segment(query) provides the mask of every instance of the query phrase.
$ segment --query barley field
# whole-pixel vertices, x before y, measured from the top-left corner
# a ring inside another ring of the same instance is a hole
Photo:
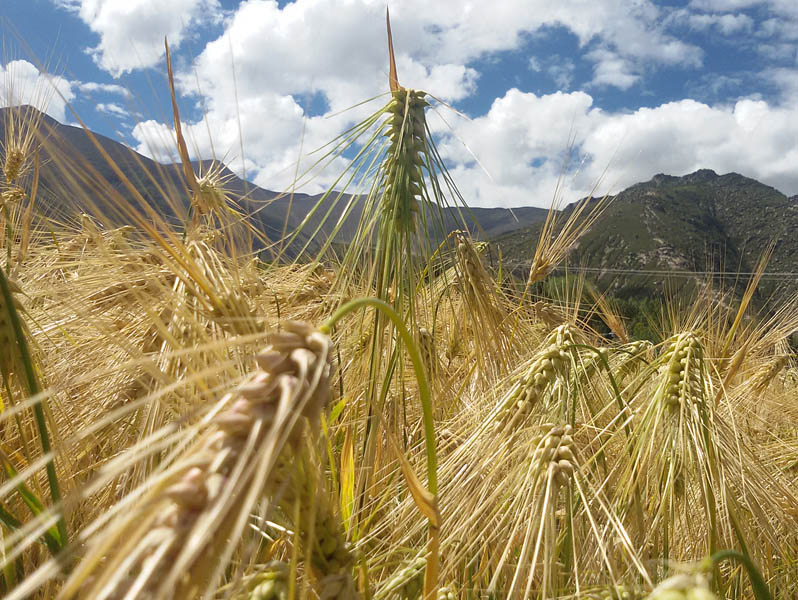
[[[586,202],[564,220],[552,209],[522,280],[485,261],[485,245],[465,229],[434,238],[443,225],[439,206],[468,209],[434,144],[424,113],[434,96],[402,87],[392,63],[387,94],[373,101],[374,114],[330,144],[320,162],[351,155],[350,165],[324,200],[346,203],[345,187],[365,204],[351,243],[338,248],[305,224],[272,240],[254,227],[250,215],[216,172],[194,173],[174,111],[184,186],[160,190],[180,218],[170,220],[140,200],[137,184],[116,167],[124,194],[73,156],[58,156],[65,205],[76,198],[74,214],[45,215],[37,206],[39,151],[49,143],[33,111],[8,111],[0,163],[0,459],[0,588],[4,598],[113,599],[386,599],[566,598],[680,600],[798,598],[798,368],[788,339],[798,328],[798,308],[793,297],[755,308],[756,275],[740,300],[708,285],[694,302],[665,304],[657,324],[663,343],[631,339],[608,298],[585,302],[577,294],[555,300],[535,293],[607,204]],[[613,332],[605,337],[591,325],[597,317]]]

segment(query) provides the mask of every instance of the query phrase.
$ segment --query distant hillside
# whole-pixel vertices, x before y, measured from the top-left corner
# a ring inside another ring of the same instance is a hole
[[[730,273],[751,272],[771,239],[777,244],[767,271],[789,273],[798,272],[798,197],[789,198],[775,189],[735,173],[719,175],[708,169],[680,177],[657,175],[647,182],[636,184],[615,196],[609,208],[583,237],[569,258],[569,264],[591,268],[591,278],[622,296],[663,291],[667,277],[659,272],[725,271]],[[111,220],[122,224],[127,221],[110,200],[107,185],[96,185],[99,176],[130,201],[134,201],[103,153],[129,178],[147,203],[168,219],[183,211],[188,197],[179,167],[156,162],[107,137],[95,134],[103,152],[99,151],[82,128],[63,125],[42,114],[41,138],[46,140],[40,156],[41,166],[38,208],[56,219],[73,219],[77,211],[89,210],[90,200],[96,202]],[[444,234],[462,227],[462,218],[477,236],[493,239],[501,249],[506,264],[521,271],[532,256],[546,210],[526,206],[510,210],[502,208],[474,208],[459,215],[455,208],[444,210]],[[288,220],[288,232],[294,229],[320,200],[321,195],[294,194],[293,199],[242,180],[226,169],[228,190],[238,197],[258,228],[270,239],[278,240]],[[362,210],[360,202],[339,231],[336,242],[343,243],[350,241]],[[330,235],[349,197],[345,197],[330,212],[319,236],[323,239]],[[782,284],[797,291],[796,278],[770,279],[762,286],[765,294]],[[330,199],[310,220],[306,233],[311,234],[330,207]],[[4,139],[4,131],[11,109],[0,109],[0,140]],[[433,244],[438,242],[442,234],[431,235]],[[647,271],[640,275],[628,271]]]
[[[112,167],[82,128],[63,125],[43,114],[40,137],[46,140],[41,156],[42,168],[40,179],[40,205],[47,214],[60,218],[70,218],[77,211],[88,209],[86,198],[92,198],[102,207],[108,190],[92,184],[99,178],[85,176],[93,171],[129,200],[133,199]],[[184,206],[187,196],[179,165],[162,165],[105,136],[94,134],[102,149],[134,185],[147,202],[167,218],[174,218],[177,206]],[[226,186],[233,195],[243,199],[241,203],[248,212],[252,213],[254,222],[272,240],[280,238],[287,218],[289,231],[296,227],[319,201],[322,195],[294,194],[292,198],[259,187],[241,179],[225,168],[224,174],[229,177]],[[479,237],[491,237],[544,220],[546,212],[543,208],[525,207],[512,210],[501,208],[473,208],[459,215],[456,209],[444,209],[444,233],[463,227],[462,221]],[[357,207],[343,224],[336,240],[342,244],[350,241],[362,210]],[[328,214],[321,236],[329,236],[350,196],[346,195]],[[333,202],[330,198],[309,221],[308,232],[314,231]],[[4,139],[4,131],[10,109],[0,109],[0,140]],[[63,193],[74,187],[80,188],[85,194]],[[109,218],[124,222],[123,217],[110,211]],[[475,223],[480,224],[483,235]]]
[[[699,271],[752,272],[770,242],[775,241],[775,248],[767,271],[794,273],[798,268],[798,197],[789,198],[775,189],[736,173],[720,175],[710,170],[700,170],[682,177],[658,174],[647,182],[634,185],[615,196],[609,208],[583,237],[569,259],[569,264],[589,267],[593,278],[622,296],[662,290],[667,278],[662,274],[635,274],[622,271]],[[531,258],[541,226],[532,226],[495,238],[504,256],[519,266]],[[763,292],[768,293],[782,284],[795,291],[798,285],[794,276],[777,279],[769,278],[763,284]]]

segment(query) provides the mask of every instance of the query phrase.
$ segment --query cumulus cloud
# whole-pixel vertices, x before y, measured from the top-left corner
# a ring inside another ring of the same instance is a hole
[[[319,158],[318,154],[307,154],[327,143],[341,132],[342,120],[322,117],[306,117],[302,107],[290,96],[272,95],[258,97],[257,106],[250,105],[248,100],[242,100],[237,111],[210,111],[202,121],[195,123],[184,123],[183,127],[191,159],[214,157],[225,162],[233,170],[259,185],[272,190],[285,190],[293,183],[296,172],[303,173]],[[163,162],[177,161],[172,125],[150,120],[136,124],[131,134],[138,142],[137,151]],[[306,192],[318,192],[331,182],[329,178],[314,181],[302,190]],[[339,172],[347,163],[341,158],[334,166]],[[299,167],[300,153],[303,159]]]
[[[100,39],[97,45],[87,49],[99,67],[117,76],[138,68],[145,68],[155,64],[164,56],[163,40],[166,35],[173,46],[179,46],[191,26],[217,21],[222,17],[218,0],[170,0],[166,2],[159,0],[55,0],[57,4],[77,14]]]
[[[121,117],[126,117],[130,116],[129,111],[118,104],[114,103],[97,103],[95,106],[95,110],[102,113],[105,113]]]
[[[598,48],[588,53],[588,57],[595,61],[593,84],[600,86],[604,85],[609,86],[613,86],[623,90],[628,89],[637,82],[640,77],[635,71],[633,64],[628,60],[620,56],[616,53],[606,48]]]
[[[593,107],[593,99],[584,92],[558,93],[542,96],[511,89],[501,98],[496,99],[485,115],[472,120],[457,120],[452,134],[444,134],[439,146],[442,153],[453,165],[452,173],[467,201],[476,205],[520,206],[525,205],[545,206],[551,202],[569,150],[577,147],[584,142],[582,135],[594,129],[602,117],[601,111]],[[572,170],[562,189],[563,197],[571,199],[583,186],[582,175]]]
[[[239,153],[239,122],[244,152],[251,162],[248,171],[259,183],[274,187],[293,171],[301,146],[306,150],[319,146],[374,109],[374,105],[347,112],[336,120],[325,118],[368,98],[385,93],[387,78],[383,0],[300,0],[281,6],[273,0],[246,0],[225,21],[224,33],[203,48],[191,70],[177,73],[178,87],[184,95],[193,96],[205,115],[203,123],[188,124],[199,155],[212,149],[206,131],[214,132],[215,149]],[[407,0],[393,6],[392,19],[400,83],[408,87],[429,90],[444,102],[456,102],[473,95],[480,83],[476,62],[505,50],[518,48],[528,33],[555,26],[569,29],[587,51],[585,57],[595,63],[595,83],[625,89],[637,83],[646,64],[697,66],[701,63],[701,50],[668,35],[659,25],[660,11],[650,0],[638,1],[631,10],[624,0],[552,3],[542,0],[509,0],[499,3],[462,3],[456,0],[441,0],[431,5],[423,0]],[[546,73],[561,88],[570,88],[575,69],[573,60],[547,62]],[[146,140],[167,125],[148,122],[133,130],[141,150],[148,150]]]
[[[463,143],[459,145],[453,134],[440,145],[453,164],[456,180],[469,201],[486,205],[547,205],[558,187],[566,201],[572,201],[591,193],[598,182],[595,193],[616,192],[636,182],[647,180],[655,173],[684,174],[703,168],[710,168],[722,173],[734,171],[761,180],[789,194],[798,193],[798,174],[794,166],[798,160],[798,106],[776,106],[759,99],[742,99],[731,105],[712,106],[689,99],[626,113],[609,113],[593,107],[592,98],[582,92],[541,96],[511,90],[503,98],[497,99],[487,114],[473,121],[456,124],[455,134]],[[484,173],[463,148],[464,143],[472,149],[488,172]]]
[[[690,14],[685,17],[690,27],[699,30],[703,30],[715,28],[724,35],[730,35],[752,30],[754,25],[754,20],[750,17],[744,14]]]
[[[123,86],[116,84],[111,84],[95,82],[73,82],[73,84],[79,92],[89,95],[100,93],[120,95],[125,98],[131,98],[132,96],[131,92]]]
[[[798,191],[798,180],[792,174],[794,127],[798,110],[749,97],[732,104],[707,104],[687,99],[619,114],[600,110],[586,91],[538,95],[511,89],[496,99],[486,113],[467,121],[442,107],[430,112],[430,125],[440,137],[440,147],[468,201],[476,205],[547,205],[557,188],[567,202],[588,194],[604,174],[601,191],[618,190],[657,172],[679,174],[702,168],[739,171],[790,191]],[[384,3],[380,0],[300,0],[281,6],[271,0],[246,0],[225,20],[224,33],[203,48],[191,70],[178,73],[179,90],[203,110],[203,120],[184,124],[193,157],[217,157],[266,188],[283,189],[319,156],[306,153],[323,145],[386,99],[330,117],[362,100],[385,92],[387,73],[383,19]],[[692,68],[702,65],[702,50],[669,34],[664,11],[647,0],[632,4],[619,0],[554,3],[532,0],[507,0],[501,3],[465,3],[443,0],[431,5],[419,0],[407,0],[396,5],[392,17],[400,82],[405,86],[430,90],[447,103],[470,97],[480,85],[478,61],[520,46],[526,34],[548,27],[564,27],[577,37],[584,59],[594,67],[592,85],[629,89],[659,64]],[[165,160],[176,158],[170,124],[146,120],[132,130],[140,151]],[[714,28],[726,35],[751,27],[749,17],[723,13],[741,6],[707,1],[701,10],[713,11],[695,22],[694,28]],[[529,68],[545,73],[566,91],[576,70],[573,60],[545,61],[531,57]],[[333,180],[325,173],[302,190],[316,193]],[[782,72],[780,85],[786,88],[790,75]],[[338,170],[346,164],[341,157],[334,164]]]
[[[0,65],[0,107],[28,104],[33,106],[46,113],[55,119],[62,122],[66,121],[66,104],[75,98],[75,94],[71,83],[63,77],[42,72],[33,64],[24,60],[15,60]]]

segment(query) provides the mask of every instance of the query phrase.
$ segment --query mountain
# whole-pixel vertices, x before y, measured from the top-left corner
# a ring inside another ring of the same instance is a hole
[[[798,197],[788,197],[771,187],[736,173],[720,175],[711,170],[703,169],[682,177],[659,174],[647,182],[634,185],[613,197],[610,205],[580,240],[569,257],[569,264],[588,268],[593,280],[621,296],[663,291],[669,278],[664,272],[678,272],[669,279],[694,284],[702,277],[689,272],[720,271],[731,274],[752,272],[769,244],[775,242],[772,258],[767,266],[767,272],[796,273],[798,266]],[[496,238],[495,242],[519,269],[533,254],[541,227],[532,225]],[[763,293],[774,292],[780,284],[798,292],[798,278],[793,276],[766,277],[762,285]],[[745,285],[746,276],[736,283],[731,276],[722,276],[727,284]]]
[[[768,272],[796,273],[798,264],[798,196],[789,198],[771,187],[735,173],[720,175],[706,169],[681,177],[659,174],[618,194],[595,224],[585,233],[569,257],[569,264],[588,268],[592,279],[620,297],[662,292],[670,279],[693,285],[700,279],[696,271],[751,272],[771,240],[775,245]],[[89,210],[91,201],[96,201],[113,223],[128,223],[124,214],[116,209],[109,186],[135,205],[136,201],[107,159],[120,169],[148,204],[169,220],[184,211],[187,195],[179,165],[160,164],[103,135],[93,134],[102,150],[98,149],[83,128],[63,125],[42,114],[30,112],[40,120],[39,136],[43,139],[38,205],[42,212],[59,219],[74,219],[76,212]],[[462,227],[462,219],[478,237],[492,239],[501,249],[506,266],[522,273],[532,256],[546,212],[543,208],[524,207],[511,210],[500,208],[473,208],[469,211],[443,210],[444,234]],[[279,240],[286,223],[289,232],[301,223],[321,200],[321,195],[295,194],[291,197],[267,190],[241,179],[225,168],[226,188],[238,198],[256,226],[270,239]],[[325,200],[313,216],[308,217],[307,236],[318,228],[321,216],[329,212],[325,225],[320,228],[319,240],[329,236],[350,196],[345,196],[334,207],[332,198]],[[341,227],[335,241],[344,244],[350,241],[362,211],[362,199]],[[798,278],[786,276],[766,278],[762,286],[763,293],[773,292],[780,284],[798,292]],[[0,141],[4,140],[11,111],[25,109],[0,109]],[[441,233],[431,236],[433,245],[440,241]],[[308,239],[299,238],[293,253]],[[563,217],[573,209],[573,205],[564,208]],[[194,169],[210,167],[207,161]]]
[[[89,211],[89,199],[104,198],[107,205],[108,185],[135,204],[135,199],[111,165],[115,164],[134,185],[145,201],[167,219],[175,219],[188,198],[179,165],[158,163],[107,137],[94,133],[99,150],[84,129],[61,124],[29,107],[17,108],[0,108],[0,140],[4,140],[11,112],[15,110],[29,111],[39,122],[39,136],[42,141],[39,204],[47,214],[67,220],[79,211]],[[319,202],[323,196],[295,193],[292,197],[261,188],[238,177],[225,167],[221,174],[226,180],[225,187],[251,215],[255,224],[272,241],[280,238],[287,218],[289,232],[299,225]],[[461,213],[456,209],[443,209],[444,234],[463,227],[463,223],[480,238],[491,237],[544,220],[547,212],[542,208],[526,207],[512,210],[501,208],[474,208]],[[330,235],[351,196],[345,195],[336,203],[333,198],[326,199],[308,222],[305,230],[311,234],[319,225],[323,215],[328,215],[319,235],[325,238]],[[364,205],[360,199],[342,225],[335,241],[344,244],[351,240]],[[108,217],[121,224],[126,222],[123,214],[116,214],[111,206]],[[201,165],[195,163],[195,170],[200,166],[207,171],[211,161],[206,161]],[[432,234],[433,242],[437,244],[442,236]]]

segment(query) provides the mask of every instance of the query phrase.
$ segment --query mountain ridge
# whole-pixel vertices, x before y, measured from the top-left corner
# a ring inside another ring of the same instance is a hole
[[[175,218],[177,212],[167,196],[182,197],[185,205],[187,195],[180,165],[159,163],[112,139],[97,133],[93,134],[98,144],[127,176],[144,198],[169,218]],[[240,178],[224,165],[223,174],[227,179],[225,187],[234,196],[242,199],[241,203],[246,211],[252,214],[258,226],[271,238],[281,235],[287,217],[289,231],[297,227],[314,207],[321,201],[323,194],[283,193],[267,190]],[[63,157],[79,158],[79,162],[88,165],[104,180],[124,196],[131,199],[122,181],[83,128],[59,123],[50,117],[41,114],[40,137],[47,142],[43,144],[43,164],[64,163]],[[467,227],[478,237],[492,237],[516,228],[544,220],[547,210],[535,207],[523,207],[518,209],[496,208],[473,208],[461,211]],[[59,213],[67,209],[57,195],[63,181],[63,165],[56,164],[54,168],[42,168],[40,187],[52,205],[49,209]],[[343,208],[352,196],[345,194],[335,207],[331,199],[324,200],[316,215],[310,217],[307,226],[312,232],[320,224],[321,216],[331,211],[320,231],[321,235],[329,235],[341,216]],[[355,208],[343,223],[335,241],[346,243],[351,239],[362,211],[362,201],[356,201]],[[444,233],[463,228],[463,221],[457,208],[444,209]],[[12,110],[30,110],[29,106],[14,108],[0,108],[0,141],[5,137],[5,125]],[[206,170],[213,161],[194,161],[195,171],[201,164]],[[70,208],[81,210],[79,199],[69,198],[70,203],[78,203]]]
[[[711,169],[702,169],[682,176],[656,174],[648,181],[635,184],[613,196],[605,211],[580,239],[569,257],[569,263],[591,270],[602,285],[621,295],[652,288],[650,277],[635,276],[633,272],[674,271],[688,272],[749,273],[754,271],[760,258],[773,242],[773,254],[767,268],[768,272],[791,273],[798,271],[798,239],[790,233],[798,230],[798,196],[789,197],[772,187],[737,173],[718,174]],[[525,247],[537,240],[541,228],[532,225],[493,239],[506,257],[519,257]],[[776,283],[785,283],[790,290],[798,290],[798,285],[788,277],[780,277]],[[664,292],[665,282],[663,277],[652,286],[658,292]],[[774,292],[778,286],[771,283],[764,284],[765,292]],[[632,272],[625,277],[618,277],[618,271]],[[570,205],[564,209],[566,213],[574,208]],[[513,266],[520,267],[523,261],[519,261]]]
[[[774,188],[737,173],[720,174],[706,168],[681,176],[658,173],[647,182],[639,182],[616,194],[603,214],[574,246],[568,262],[594,270],[598,283],[621,294],[664,289],[664,281],[653,281],[647,276],[609,277],[616,271],[712,271],[751,272],[772,239],[775,245],[768,271],[798,272],[798,239],[789,232],[798,230],[798,196],[788,197]],[[121,169],[147,202],[168,218],[176,218],[181,208],[184,212],[188,196],[179,164],[161,164],[101,134],[94,134],[102,153],[82,128],[61,124],[46,115],[40,115],[43,144],[40,192],[47,213],[62,216],[82,209],[80,197],[61,198],[66,156],[77,160],[70,176],[77,177],[84,164],[126,198],[131,198],[123,182],[104,157],[103,152]],[[531,259],[547,210],[523,206],[519,208],[470,208],[467,225],[473,232],[500,247],[506,265],[519,271]],[[323,196],[296,193],[290,196],[258,187],[223,167],[227,190],[241,198],[246,212],[251,213],[255,225],[273,240],[279,237],[286,225],[289,232],[298,226]],[[330,200],[308,221],[308,232],[320,227],[320,236],[328,236],[350,197],[346,195],[321,227],[320,217],[331,207]],[[351,239],[362,210],[362,202],[343,224],[335,241],[345,243]],[[445,232],[463,227],[455,209],[445,211]],[[7,118],[14,109],[3,107],[0,111],[0,140],[4,139]],[[195,169],[208,170],[212,161],[195,162]],[[562,208],[563,216],[574,209],[575,203]],[[475,223],[481,224],[484,237]],[[793,280],[788,288],[798,287]]]

